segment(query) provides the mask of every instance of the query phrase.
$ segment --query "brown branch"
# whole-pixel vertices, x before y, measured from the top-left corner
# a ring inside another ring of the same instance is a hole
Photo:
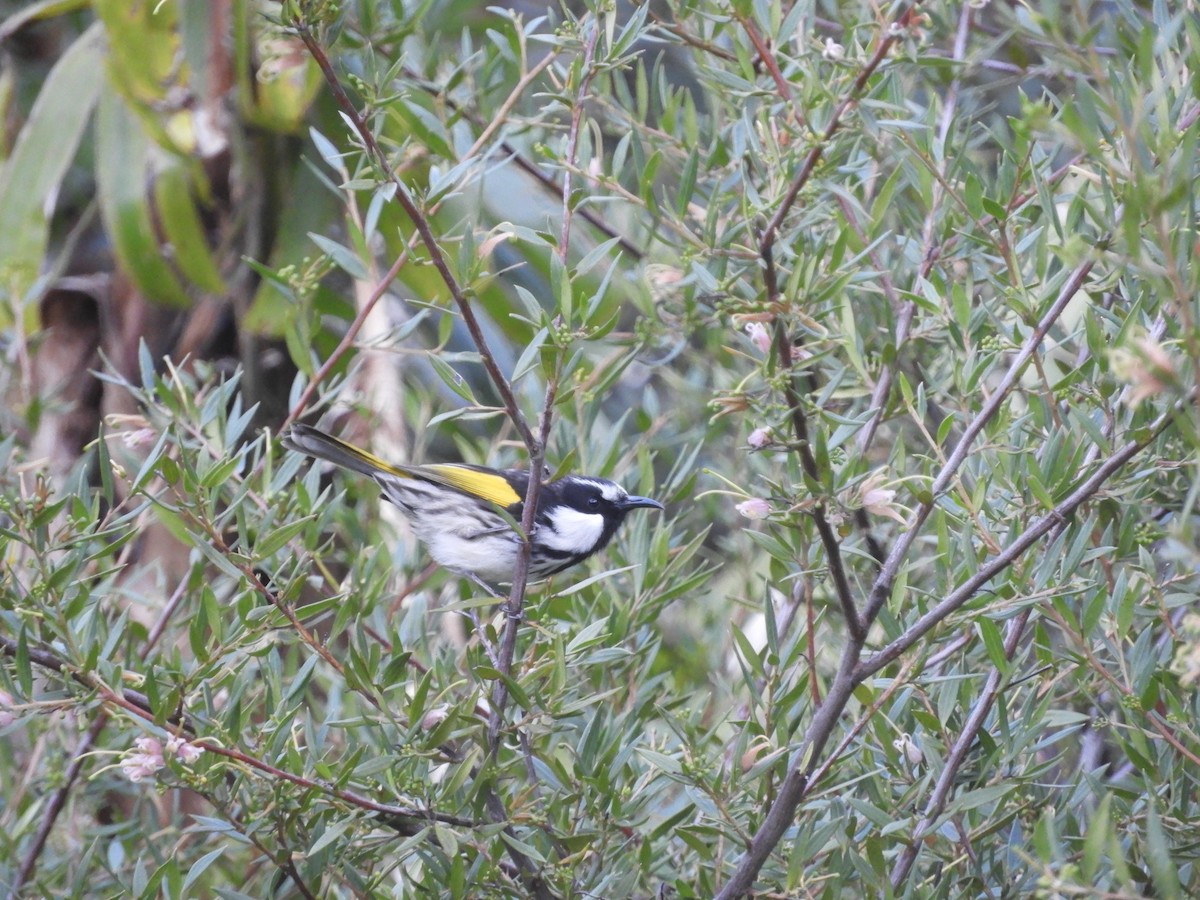
[[[838,671],[825,701],[816,711],[792,766],[785,777],[758,831],[753,837],[731,880],[717,896],[717,900],[732,900],[748,893],[758,872],[792,822],[796,809],[806,796],[823,749],[857,686],[891,662],[970,599],[989,581],[1016,561],[1026,551],[1057,527],[1083,503],[1094,497],[1108,480],[1171,425],[1178,410],[1173,408],[1159,419],[1142,440],[1128,442],[1105,461],[1065,500],[1031,525],[998,556],[966,581],[883,650],[859,662],[864,644],[851,639],[844,648]]]
[[[406,185],[395,173],[389,160],[343,87],[324,49],[313,35],[308,22],[296,18],[290,23],[322,72],[336,102],[351,124],[368,154],[379,168],[384,178],[395,187],[395,197],[415,227],[439,275],[449,292],[480,356],[481,361],[500,397],[510,419],[522,438],[531,457],[537,452],[537,440],[520,408],[510,382],[499,368],[470,300],[452,272],[428,219],[412,198]]]
[[[530,458],[531,471],[522,519],[522,540],[514,572],[512,589],[505,610],[509,623],[501,650],[501,662],[508,658],[508,668],[515,653],[516,634],[522,612],[531,551],[530,539],[535,525],[542,470],[556,384],[551,381],[543,414],[543,426],[540,436],[534,434],[520,409],[511,385],[499,368],[468,298],[451,271],[427,218],[410,196],[406,187],[394,173],[389,161],[341,84],[327,55],[312,34],[307,22],[297,20],[291,23],[322,71],[336,101],[351,123],[366,150],[395,189],[395,196],[416,228],[434,265],[456,304],[485,368],[502,400],[510,420],[521,436]],[[521,872],[526,887],[538,898],[554,897],[537,873],[537,867],[509,841],[504,847]],[[489,725],[489,739],[494,730],[496,737],[489,743],[498,747],[498,731],[508,690],[501,678],[493,688],[494,707]],[[485,799],[491,818],[505,822],[508,813],[493,791],[485,790]]]
[[[367,301],[357,313],[334,350],[313,376],[298,400],[280,427],[281,431],[293,423],[306,409],[317,389],[352,346],[357,336],[376,305],[385,294],[410,256],[410,247],[406,246],[372,292]]]
[[[504,605],[506,622],[499,652],[500,657],[498,669],[501,677],[494,684],[491,697],[491,716],[489,722],[488,742],[491,755],[495,759],[499,745],[499,734],[509,693],[505,679],[511,677],[520,623],[522,619],[532,547],[531,540],[536,524],[537,506],[542,485],[542,467],[544,463],[544,449],[540,450],[531,460],[531,472],[522,513],[521,527],[524,537],[518,555],[509,597]],[[557,391],[557,379],[548,381],[539,429],[541,437],[539,448],[545,447],[551,426],[553,405]]]
[[[860,71],[849,91],[836,108],[825,130],[804,159],[789,188],[762,234],[760,241],[763,252],[770,252],[778,236],[779,229],[803,188],[808,182],[831,140],[843,125],[845,116],[861,97],[865,90],[867,82],[887,57],[890,50],[907,27],[921,0],[914,0],[895,20],[893,26],[884,31],[871,57]]]
[[[920,504],[908,521],[877,578],[871,592],[865,613],[867,622],[873,622],[890,595],[892,585],[909,550],[916,540],[922,526],[934,507],[937,497],[946,491],[969,453],[975,439],[1000,408],[1043,339],[1081,287],[1095,264],[1095,260],[1087,260],[1076,267],[1067,280],[1055,301],[1030,334],[991,396],[967,427],[931,486],[928,499]]]
[[[759,253],[764,267],[764,285],[770,305],[778,311],[783,307],[773,249],[781,225],[816,166],[832,138],[841,127],[846,114],[862,94],[870,77],[882,63],[918,4],[914,2],[897,17],[894,27],[887,29],[878,43],[875,52],[859,73],[850,90],[837,107],[824,133],[807,155],[775,213],[759,237]],[[793,377],[792,345],[782,316],[777,313],[774,322],[774,346],[778,364],[785,374],[783,388],[799,450],[802,467],[809,478],[819,483],[821,472],[812,453],[803,403]],[[811,515],[826,554],[835,592],[852,639],[859,642],[864,636],[871,617],[863,618],[857,609],[841,555],[840,543],[826,516],[824,503],[819,503],[812,509]],[[753,28],[746,31],[754,40]]]
[[[109,713],[103,709],[98,711],[87,731],[79,740],[71,756],[71,762],[63,774],[59,787],[54,790],[46,804],[38,829],[10,888],[10,897],[18,897],[23,887],[34,874],[40,856],[92,749],[109,720]],[[140,654],[142,661],[146,660],[165,632],[167,626],[182,602],[188,580],[185,576],[167,601],[149,632]],[[62,662],[47,653],[52,663],[61,666]],[[6,642],[3,649],[12,655]],[[30,650],[31,661],[38,661]],[[65,671],[60,667],[56,671]]]
[[[1174,420],[1177,411],[1173,408],[1158,420],[1141,439],[1130,441],[1115,451],[1086,478],[1080,486],[1052,510],[1032,524],[1001,552],[878,652],[862,661],[856,671],[856,677],[863,679],[872,675],[891,662],[969,600],[990,580],[1013,564],[1024,552],[1041,540],[1085,502],[1093,497],[1115,473],[1168,428]]]
[[[207,532],[214,548],[222,554],[264,598],[283,614],[302,641],[314,649],[319,656],[339,674],[344,676],[344,666],[323,643],[316,638],[300,621],[294,610],[282,598],[279,594],[261,581],[251,565],[243,560],[226,544],[222,535],[209,523],[193,516],[194,523]],[[378,705],[378,701],[374,697],[360,690],[360,692],[371,704]]]
[[[944,763],[941,773],[922,813],[922,817],[896,862],[891,873],[891,883],[894,889],[906,880],[916,860],[925,837],[944,809],[963,763],[974,744],[1003,687],[1004,680],[1001,668],[995,667],[990,671],[980,695],[976,700]],[[1008,623],[1004,644],[1005,659],[1011,661],[1016,653],[1032,612],[1031,607],[1024,610]]]
[[[61,777],[63,782],[50,796],[45,805],[39,825],[32,842],[10,887],[9,898],[15,900],[20,896],[23,888],[33,876],[38,862],[58,818],[65,806],[69,795],[79,777],[93,747],[109,720],[109,714],[103,710],[99,710],[88,729],[78,741],[71,755],[71,762]]]
[[[558,371],[548,380],[540,419],[536,453],[531,453],[529,482],[523,508],[521,525],[524,538],[517,562],[509,597],[504,608],[506,620],[499,653],[498,669],[501,677],[494,684],[491,699],[492,710],[489,725],[489,750],[494,760],[498,751],[500,729],[509,693],[505,679],[511,678],[520,623],[522,619],[532,547],[531,541],[535,530],[545,453],[553,422],[553,410],[558,388]],[[600,29],[598,22],[592,21],[590,30],[584,40],[582,73],[576,94],[566,146],[565,158],[567,168],[562,187],[563,221],[558,255],[565,263],[569,249],[572,212],[570,205],[571,182],[570,167],[574,165],[584,106],[591,81],[595,74],[594,57]]]
[[[676,22],[666,19],[655,13],[652,8],[649,14],[649,18],[657,27],[678,39],[684,44],[727,62],[737,62],[737,55],[730,51],[695,35]]]
[[[208,751],[237,761],[251,768],[316,792],[333,797],[366,811],[400,819],[428,820],[464,827],[478,827],[477,822],[424,809],[384,804],[353,792],[287,772],[240,750],[224,747],[210,738],[198,736],[194,724],[184,716],[175,716],[168,720],[179,726],[181,732],[188,735],[190,742]],[[155,712],[145,695],[130,690],[114,691],[91,673],[76,669],[66,659],[47,649],[28,647],[26,656],[36,665],[64,676],[95,692],[103,702],[150,723],[155,723]],[[15,659],[20,646],[16,640],[0,635],[0,652]]]
[[[789,83],[780,68],[768,43],[752,20],[735,9],[734,16],[741,26],[754,47],[756,52],[775,83],[779,95],[789,103],[793,102],[793,97]]]
[[[573,107],[570,127],[568,132],[565,154],[566,167],[564,173],[561,195],[562,201],[562,219],[560,245],[557,251],[561,260],[566,261],[570,242],[570,233],[573,216],[570,202],[572,181],[571,176],[571,169],[575,166],[579,133],[588,89],[596,71],[593,62],[599,31],[599,22],[593,22],[593,26],[585,39],[583,51],[583,72]]]
[[[778,365],[784,374],[783,389],[797,443],[802,467],[807,477],[819,484],[822,474],[812,451],[803,400],[795,384],[792,344],[782,315],[776,314],[774,320],[774,339],[773,344]],[[826,515],[825,502],[820,501],[809,511],[826,554],[828,569],[833,580],[834,589],[850,634],[855,640],[865,637],[866,627],[855,604],[841,552],[840,542]],[[772,307],[779,308],[781,303],[777,272],[770,246],[764,243],[761,250],[764,269],[764,280],[768,299]]]
[[[852,693],[862,681],[893,660],[963,604],[999,572],[1003,571],[1082,503],[1093,496],[1110,477],[1171,424],[1174,409],[1160,420],[1143,441],[1128,443],[1105,462],[1065,502],[1030,527],[1005,550],[884,649],[867,660],[860,661],[866,638],[851,635],[844,646],[838,671],[822,705],[817,708],[802,742],[803,751],[797,754],[764,818],[733,875],[716,900],[732,900],[748,893],[757,874],[786,831],[810,784],[810,777]],[[923,502],[913,514],[876,579],[863,615],[863,624],[869,628],[890,596],[893,583],[933,506],[934,499],[949,487],[973,442],[1011,392],[1026,364],[1076,292],[1080,289],[1095,262],[1087,261],[1076,268],[1013,360],[990,398],[971,422],[933,482],[930,500]]]

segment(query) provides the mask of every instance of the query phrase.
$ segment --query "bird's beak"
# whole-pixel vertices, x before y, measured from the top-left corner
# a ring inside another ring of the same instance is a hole
[[[664,509],[663,504],[651,498],[638,496],[628,496],[620,503],[620,508],[626,511],[637,508],[653,508],[661,510]]]

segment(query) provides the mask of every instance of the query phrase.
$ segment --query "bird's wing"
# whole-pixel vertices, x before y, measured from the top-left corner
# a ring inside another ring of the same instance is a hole
[[[391,464],[368,452],[309,426],[297,424],[281,437],[284,445],[290,448],[372,477],[389,476],[397,478],[426,480],[508,508],[524,500],[506,476],[495,470],[464,464],[436,464],[409,466]],[[524,480],[517,474],[518,483]]]
[[[453,464],[428,464],[404,470],[404,474],[425,478],[507,508],[521,502],[523,498],[504,475],[496,471],[467,465]]]

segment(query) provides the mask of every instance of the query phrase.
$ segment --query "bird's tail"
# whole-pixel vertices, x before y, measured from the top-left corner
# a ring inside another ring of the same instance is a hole
[[[403,469],[392,465],[365,451],[331,436],[315,428],[301,424],[295,424],[280,436],[281,443],[287,448],[334,464],[371,477],[384,474],[405,478],[413,477]]]

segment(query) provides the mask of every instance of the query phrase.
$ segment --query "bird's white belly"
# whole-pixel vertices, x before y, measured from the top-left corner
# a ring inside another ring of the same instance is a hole
[[[420,536],[428,548],[431,556],[440,564],[449,569],[461,572],[469,572],[488,582],[510,581],[516,564],[519,543],[515,533],[508,529],[474,537],[466,536],[447,530],[434,529]]]

